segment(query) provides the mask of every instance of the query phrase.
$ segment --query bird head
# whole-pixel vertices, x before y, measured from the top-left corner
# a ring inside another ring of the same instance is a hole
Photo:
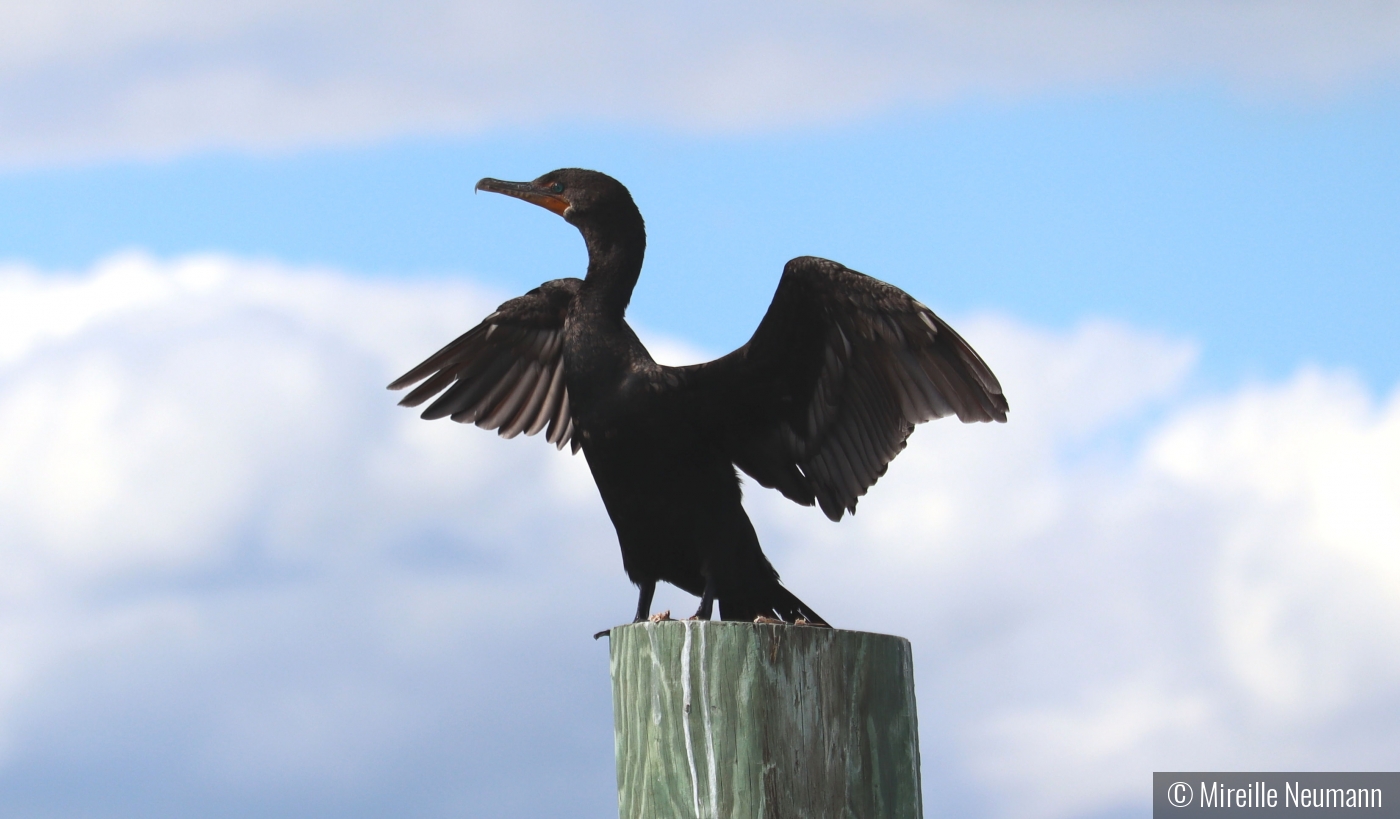
[[[552,171],[530,182],[511,182],[488,178],[481,179],[475,186],[476,190],[505,194],[540,206],[557,214],[581,229],[606,222],[613,222],[633,216],[641,218],[628,190],[619,182],[606,174],[584,169],[568,168]]]

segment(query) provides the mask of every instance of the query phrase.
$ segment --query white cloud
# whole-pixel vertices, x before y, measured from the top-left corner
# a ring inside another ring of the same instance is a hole
[[[372,280],[212,257],[166,262],[125,255],[78,276],[0,270],[0,814],[20,816],[603,815],[614,808],[606,647],[587,635],[628,615],[633,600],[584,464],[535,439],[511,441],[398,409],[381,385],[483,315],[497,300],[466,284]],[[930,815],[1072,817],[1146,806],[1146,773],[1155,769],[1393,768],[1400,665],[1400,394],[1378,403],[1348,374],[1303,370],[1289,380],[1199,399],[1182,393],[1195,349],[1121,325],[1094,322],[1063,334],[992,318],[957,323],[1001,375],[1013,405],[1007,426],[925,425],[852,519],[837,525],[755,487],[748,502],[767,547],[791,588],[838,625],[901,633],[914,640]],[[670,591],[661,602],[681,610],[695,601]]]
[[[1297,0],[1218,3],[1201,0],[972,2],[968,0],[741,4],[520,2],[330,3],[320,0],[194,4],[156,0],[118,5],[79,0],[0,4],[0,164],[157,155],[216,147],[267,149],[575,120],[650,124],[702,131],[748,129],[847,119],[903,102],[926,103],[973,95],[1020,95],[1058,89],[1208,81],[1244,89],[1313,94],[1392,76],[1400,58],[1400,5],[1392,0]]]

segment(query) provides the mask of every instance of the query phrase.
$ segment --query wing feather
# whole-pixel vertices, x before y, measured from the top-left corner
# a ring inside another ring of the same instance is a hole
[[[816,504],[834,521],[855,509],[857,501],[886,471],[889,463],[904,447],[916,424],[953,414],[965,422],[1005,421],[1008,405],[998,381],[973,348],[929,309],[899,289],[826,260],[803,256],[788,263],[768,313],[747,345],[717,361],[680,369],[687,382],[715,400],[704,402],[704,412],[724,425],[723,435],[734,463],[763,485],[777,488],[797,503]]]
[[[510,437],[508,433],[509,423],[534,392],[535,383],[538,379],[539,368],[536,361],[519,361],[516,368],[521,371],[514,383],[504,385],[503,396],[489,411],[483,419],[483,427],[490,429],[499,429],[502,437]]]
[[[552,374],[548,383],[547,390],[538,408],[533,411],[528,425],[525,430],[525,434],[532,436],[540,432],[553,417],[549,409],[558,405],[561,400],[566,400],[564,396],[563,369],[562,359],[554,362]]]
[[[521,434],[533,435],[548,427],[547,439],[561,449],[572,437],[562,360],[563,336],[569,308],[582,282],[576,278],[550,281],[518,298],[506,302],[477,325],[389,385],[392,390],[418,384],[399,404],[413,408],[437,396],[421,414],[426,420],[447,417],[462,423],[472,423],[508,438]]]
[[[503,437],[513,438],[532,426],[551,384],[552,378],[547,365],[537,365],[527,399],[514,415],[502,425],[500,433]]]

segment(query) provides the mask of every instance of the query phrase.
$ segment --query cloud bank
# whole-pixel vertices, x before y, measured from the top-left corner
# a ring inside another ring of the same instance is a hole
[[[603,816],[615,810],[606,649],[587,635],[629,616],[634,600],[584,463],[534,439],[511,441],[398,409],[381,385],[486,314],[499,298],[467,283],[380,281],[211,256],[167,262],[124,255],[75,276],[0,270],[0,814],[8,816]],[[1147,772],[1174,769],[1394,768],[1400,694],[1400,394],[1378,402],[1348,373],[1302,369],[1289,379],[1200,398],[1182,391],[1197,354],[1191,345],[1105,322],[1057,333],[993,317],[956,322],[1002,377],[1014,410],[1007,426],[924,425],[852,519],[837,525],[755,487],[748,502],[767,549],[789,585],[839,626],[904,633],[914,644],[929,816],[1064,817],[1147,813]],[[682,610],[695,601],[673,591],[660,602]]]
[[[551,0],[513,2],[335,3],[318,0],[184,3],[161,0],[120,4],[67,0],[39,3],[0,2],[0,165],[173,154],[210,148],[275,149],[569,121],[640,124],[703,132],[738,131],[845,120],[905,103],[927,104],[974,95],[1015,96],[1058,90],[1207,82],[1257,92],[1313,95],[1393,76],[1400,59],[1400,4],[1391,0],[1295,0],[1218,3],[1201,0],[973,2],[969,0],[796,3],[569,3]]]

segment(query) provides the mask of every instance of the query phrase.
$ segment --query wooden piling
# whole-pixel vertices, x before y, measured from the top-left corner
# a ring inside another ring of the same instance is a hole
[[[917,728],[911,650],[907,640],[894,636],[811,627],[723,622],[664,621],[616,627],[610,633],[620,819],[920,819],[922,815]]]

